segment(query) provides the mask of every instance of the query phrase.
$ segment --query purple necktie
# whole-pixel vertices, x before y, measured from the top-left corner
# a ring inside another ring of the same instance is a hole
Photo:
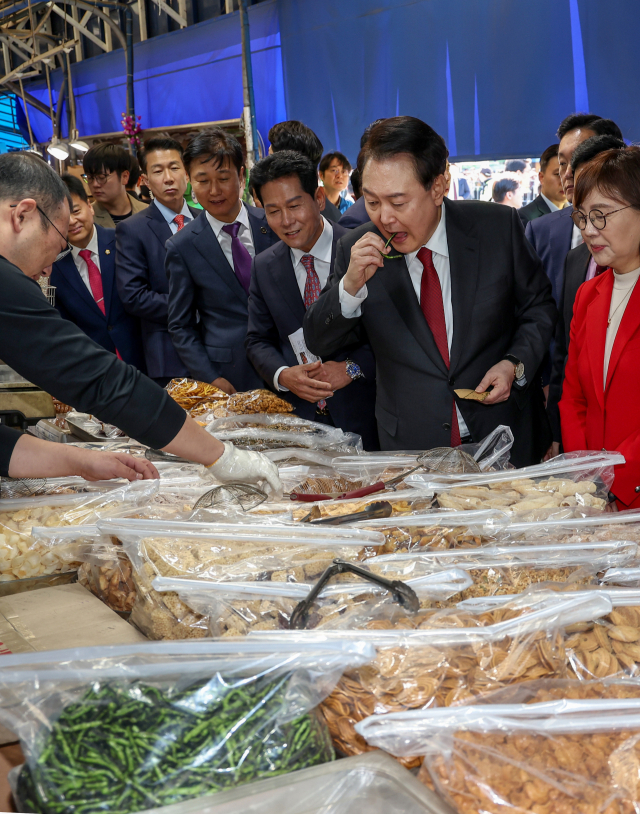
[[[223,231],[231,236],[232,240],[232,255],[235,274],[247,294],[249,293],[252,258],[248,251],[237,236],[241,225],[238,221],[234,223],[223,226]]]

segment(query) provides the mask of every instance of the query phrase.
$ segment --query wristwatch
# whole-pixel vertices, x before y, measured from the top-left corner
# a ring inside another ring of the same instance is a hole
[[[353,380],[351,381],[361,378],[365,378],[365,377],[361,370],[360,366],[348,358],[346,361],[345,359],[346,367],[346,372],[348,376]]]
[[[515,381],[519,382],[524,378],[525,374],[525,367],[523,362],[513,355],[508,354],[504,356],[504,359],[510,362],[514,365],[515,371]]]

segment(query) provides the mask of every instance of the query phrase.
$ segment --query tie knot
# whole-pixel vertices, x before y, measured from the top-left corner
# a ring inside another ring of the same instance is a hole
[[[433,265],[432,250],[426,247],[422,247],[417,253],[417,257],[420,261],[425,267],[429,267]]]
[[[241,224],[239,222],[235,222],[232,224],[228,224],[222,227],[223,231],[228,234],[234,239],[237,237]]]
[[[79,256],[83,258],[85,262],[89,260],[91,257],[91,251],[88,249],[84,249],[79,252]]]
[[[180,230],[184,227],[185,221],[185,217],[183,214],[179,214],[174,217],[173,222],[177,224],[178,228],[178,230]]]
[[[305,268],[307,272],[311,271],[315,271],[314,260],[313,255],[307,254],[302,256],[301,261]]]

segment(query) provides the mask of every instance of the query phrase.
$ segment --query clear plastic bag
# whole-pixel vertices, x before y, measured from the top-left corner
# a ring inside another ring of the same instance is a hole
[[[307,597],[312,588],[312,584],[263,582],[243,583],[212,583],[188,579],[157,577],[152,583],[154,590],[161,593],[172,592],[192,611],[199,615],[198,623],[206,617],[208,633],[213,636],[229,636],[246,635],[253,631],[288,629],[291,615],[298,603]],[[356,614],[368,618],[379,609],[393,606],[393,597],[383,589],[362,580],[352,582],[342,582],[325,587],[310,613],[307,629],[320,628],[337,623],[341,625],[347,616]],[[450,569],[406,581],[419,597],[421,607],[429,608],[434,600],[448,599],[470,585],[471,581],[466,573],[458,569]]]
[[[606,597],[595,594],[591,596],[542,602],[515,602],[509,607],[478,615],[456,611],[423,612],[410,616],[397,614],[395,619],[373,619],[358,635],[362,641],[374,641],[377,649],[377,659],[368,666],[347,671],[321,707],[329,726],[336,748],[346,755],[360,754],[370,748],[355,729],[355,725],[369,716],[398,711],[461,704],[474,697],[513,683],[547,677],[564,677],[566,673],[562,626],[596,618],[611,611],[611,603]],[[305,642],[321,635],[323,640],[330,641],[354,635],[349,630],[316,632],[289,632],[288,640]],[[420,758],[414,753],[405,753],[403,764],[410,768],[420,765]],[[254,633],[249,638],[268,638],[274,634]]]
[[[334,759],[328,732],[314,709],[330,690],[346,666],[366,663],[373,655],[371,647],[357,642],[297,645],[250,642],[246,639],[220,642],[146,644],[5,656],[0,667],[0,720],[19,735],[27,763],[18,780],[18,796],[33,812],[74,814],[96,810],[121,814],[175,803],[268,776],[284,773]]]
[[[524,812],[571,814],[629,814],[640,810],[640,787],[637,767],[640,760],[640,686],[636,683],[584,683],[551,681],[501,691],[475,705],[446,710],[435,709],[370,718],[357,728],[370,743],[397,755],[420,752],[426,756],[419,778],[434,788],[459,811],[474,814],[520,814]],[[512,703],[513,697],[525,696],[528,703]]]
[[[539,539],[549,542],[573,543],[622,539],[640,543],[640,511],[629,511],[600,513],[592,516],[566,519],[547,519],[536,522],[521,522],[517,517],[496,532],[499,539],[503,541],[528,539],[534,542]]]
[[[608,493],[614,478],[614,465],[624,464],[624,457],[618,453],[598,452],[580,452],[561,455],[545,463],[509,472],[496,472],[452,477],[415,474],[408,476],[405,482],[412,487],[428,490],[435,494],[435,501],[441,508],[457,510],[495,508],[533,520],[550,513],[565,509],[580,508],[603,510],[608,502]]]
[[[195,408],[203,406],[208,409],[218,403],[226,403],[228,396],[225,392],[211,384],[187,378],[174,378],[168,384],[165,389],[170,396],[185,410],[190,411]]]
[[[128,614],[132,611],[137,594],[137,590],[132,573],[132,566],[128,556],[120,546],[110,544],[105,542],[95,542],[89,547],[84,547],[79,554],[81,562],[78,569],[78,582],[89,590],[115,612],[122,614]]]
[[[416,489],[395,491],[381,492],[361,498],[356,498],[345,500],[329,500],[302,503],[289,501],[284,501],[276,503],[264,503],[251,511],[252,514],[281,514],[289,511],[294,520],[301,520],[308,515],[311,510],[316,506],[320,517],[336,517],[362,511],[374,503],[381,501],[389,502],[392,506],[392,516],[404,516],[414,513],[424,513],[430,509],[432,502],[432,498],[422,490]]]

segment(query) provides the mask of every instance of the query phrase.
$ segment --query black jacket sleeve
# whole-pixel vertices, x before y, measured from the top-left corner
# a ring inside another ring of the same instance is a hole
[[[9,464],[16,444],[22,434],[20,431],[0,424],[0,476],[8,476]]]
[[[62,318],[43,296],[38,284],[24,275],[16,266],[0,257],[0,326],[0,358],[25,378],[63,402],[117,426],[130,436],[144,444],[157,448],[164,447],[173,440],[184,424],[186,413],[161,388],[133,367],[126,364],[92,340],[74,324]]]

